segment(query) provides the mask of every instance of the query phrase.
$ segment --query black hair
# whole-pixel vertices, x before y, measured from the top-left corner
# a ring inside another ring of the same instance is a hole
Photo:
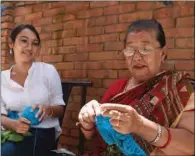
[[[153,30],[156,31],[156,37],[157,41],[161,44],[160,45],[162,49],[166,44],[165,34],[163,30],[162,26],[157,20],[153,19],[148,19],[150,20],[139,20],[132,22],[128,28],[127,33],[125,39],[125,46],[126,44],[127,37],[130,32],[142,31],[146,31],[148,32]]]
[[[35,33],[36,36],[38,40],[38,44],[40,45],[40,41],[41,43],[39,34],[33,25],[25,24],[26,25],[22,24],[20,25],[19,25],[12,30],[10,37],[13,42],[15,42],[17,36],[22,30],[27,29],[28,29]]]

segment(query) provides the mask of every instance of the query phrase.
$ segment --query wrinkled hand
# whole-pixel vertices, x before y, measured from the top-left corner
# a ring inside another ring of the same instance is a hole
[[[39,122],[40,121],[44,120],[46,116],[51,114],[52,113],[52,109],[51,106],[43,104],[37,104],[33,106],[31,110],[32,113],[36,108],[39,108],[39,110],[35,116],[35,117],[39,118]]]
[[[18,133],[24,134],[24,133],[28,132],[28,131],[30,127],[30,121],[25,118],[21,117],[19,119],[14,121],[13,127],[14,128],[12,129]]]
[[[134,133],[138,132],[141,127],[143,124],[142,116],[137,113],[135,109],[130,106],[119,104],[107,103],[109,104],[104,104],[100,106],[100,108],[103,112],[103,116],[106,116],[111,118],[110,121],[111,124],[116,131],[123,134],[128,134],[133,132]]]
[[[83,128],[88,129],[90,129],[94,127],[95,123],[95,117],[96,115],[100,115],[100,104],[95,100],[93,100],[89,102],[82,107],[79,113],[78,118],[79,121]]]

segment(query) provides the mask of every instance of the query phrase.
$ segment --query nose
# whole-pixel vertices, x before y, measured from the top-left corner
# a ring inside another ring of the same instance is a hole
[[[142,57],[139,51],[137,49],[133,56],[133,60],[138,61],[142,59]]]
[[[28,43],[26,47],[27,50],[32,50],[32,44],[30,43]]]

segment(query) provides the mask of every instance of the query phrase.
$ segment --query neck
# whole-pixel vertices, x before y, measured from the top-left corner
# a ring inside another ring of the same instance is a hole
[[[32,64],[32,62],[30,63],[16,63],[15,67],[15,71],[16,71],[20,73],[27,74],[29,69],[30,69],[30,68]]]

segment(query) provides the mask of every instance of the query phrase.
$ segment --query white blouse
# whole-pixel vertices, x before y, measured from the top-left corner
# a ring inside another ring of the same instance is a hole
[[[60,77],[59,77],[58,73],[53,65],[48,64],[40,62],[34,62],[28,72],[28,75],[25,81],[24,86],[24,87],[20,85],[14,81],[10,78],[10,74],[13,67],[11,67],[11,69],[7,70],[1,72],[1,114],[3,114],[7,115],[8,111],[9,110],[13,111],[17,111],[20,113],[24,110],[26,106],[32,106],[36,104],[59,105],[65,105],[63,98],[61,83]],[[61,130],[58,118],[48,117],[47,117],[38,125],[33,127],[42,128],[48,128],[55,127],[57,136]]]

